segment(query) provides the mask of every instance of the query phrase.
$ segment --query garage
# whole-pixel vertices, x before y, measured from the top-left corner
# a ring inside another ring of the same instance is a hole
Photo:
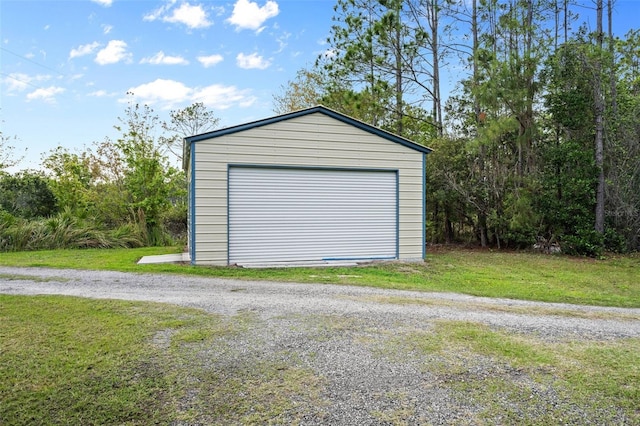
[[[250,167],[229,167],[229,264],[241,264],[259,263],[374,259],[397,259],[397,171],[346,169],[335,170],[331,169]]]
[[[188,181],[188,247],[191,263],[198,265],[233,265],[250,266],[372,261],[381,260],[423,261],[425,254],[426,157],[431,149],[322,106],[318,106],[185,138],[184,166]]]

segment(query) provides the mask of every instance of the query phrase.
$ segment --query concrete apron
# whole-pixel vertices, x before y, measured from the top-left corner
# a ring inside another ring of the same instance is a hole
[[[351,261],[300,261],[296,262],[283,262],[261,263],[247,263],[232,265],[231,266],[246,268],[278,268],[301,267],[327,267],[350,266],[355,266],[364,262]],[[185,262],[190,263],[190,258],[189,253],[181,253],[177,254],[173,254],[149,256],[142,257],[136,264],[151,264],[174,263],[181,263]]]
[[[172,254],[149,256],[145,256],[140,259],[136,264],[150,264],[173,263],[190,262],[190,258],[189,253],[179,253],[177,254]]]

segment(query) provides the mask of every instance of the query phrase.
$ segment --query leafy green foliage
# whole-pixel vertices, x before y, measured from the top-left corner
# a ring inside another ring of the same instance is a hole
[[[43,157],[42,164],[47,173],[20,172],[14,175],[0,174],[0,208],[2,215],[0,226],[0,251],[31,250],[50,248],[126,247],[173,244],[186,237],[186,206],[187,190],[185,173],[171,165],[163,153],[172,138],[155,135],[158,131],[175,132],[208,129],[217,124],[217,119],[201,104],[195,104],[182,110],[172,112],[172,123],[160,123],[151,107],[130,103],[116,128],[122,133],[116,141],[107,139],[82,152],[71,152],[63,147],[58,147]]]
[[[166,148],[170,152],[182,163],[184,167],[188,158],[187,146],[183,146],[183,138],[212,131],[219,125],[220,119],[201,102],[198,102],[179,110],[172,110],[170,113],[170,121],[166,121],[161,124],[163,131],[168,132],[168,136],[163,135],[159,137],[159,145]]]
[[[0,174],[0,207],[9,213],[15,216],[27,219],[40,218],[48,216],[55,213],[58,208],[55,196],[49,186],[49,181],[42,173],[23,171],[12,175],[4,174]]]
[[[54,194],[61,209],[69,209],[79,216],[84,216],[92,206],[91,194],[92,186],[95,182],[95,177],[94,165],[88,152],[79,153],[72,153],[67,149],[59,146],[48,154],[43,160],[42,164],[51,175],[50,186]]]
[[[80,218],[71,210],[67,209],[46,219],[30,220],[17,218],[6,212],[0,214],[0,252],[17,251],[26,251],[52,249],[94,248],[139,247],[145,244],[144,230],[134,226],[126,224],[111,230],[106,230],[98,226],[94,222]]]
[[[125,112],[125,117],[120,119],[122,125],[115,128],[121,132],[121,136],[114,144],[121,156],[124,167],[123,172],[123,184],[129,195],[131,203],[129,208],[133,212],[140,212],[149,228],[153,228],[159,225],[161,213],[168,205],[167,173],[171,173],[172,169],[168,166],[166,158],[160,152],[154,133],[159,126],[158,118],[148,105],[129,104]]]

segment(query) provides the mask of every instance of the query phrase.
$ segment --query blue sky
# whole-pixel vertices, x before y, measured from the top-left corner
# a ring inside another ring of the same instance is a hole
[[[131,0],[61,1],[2,1],[0,6],[1,104],[2,130],[5,136],[18,136],[15,146],[28,147],[27,157],[20,167],[37,167],[42,153],[61,145],[74,150],[117,135],[113,127],[124,114],[128,92],[133,92],[140,103],[148,103],[163,118],[167,118],[168,110],[186,107],[194,102],[203,102],[219,116],[223,127],[273,115],[272,94],[293,77],[298,69],[312,64],[327,47],[324,43],[329,33],[334,0],[310,0],[150,1]]]
[[[334,0],[240,0],[218,1],[196,0],[1,0],[0,5],[0,113],[3,135],[18,137],[14,144],[20,149],[29,148],[20,168],[38,168],[42,154],[61,145],[73,150],[88,147],[94,142],[118,136],[113,127],[124,114],[128,92],[133,92],[140,103],[147,103],[165,120],[169,110],[183,108],[195,102],[203,102],[220,117],[222,126],[233,125],[273,115],[272,99],[299,69],[312,64],[328,47],[325,43],[332,21]],[[617,34],[622,35],[639,24],[640,0],[617,0],[614,18]],[[586,15],[580,21],[592,20],[587,15],[594,2],[580,1],[587,7],[577,10]]]

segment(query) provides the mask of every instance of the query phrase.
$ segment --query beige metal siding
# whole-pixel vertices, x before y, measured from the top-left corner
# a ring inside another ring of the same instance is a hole
[[[346,168],[397,169],[399,185],[399,259],[421,259],[423,254],[423,188],[423,154],[419,152],[320,113],[314,113],[196,142],[194,167],[195,177],[195,219],[197,231],[195,237],[195,263],[226,265],[228,260],[227,245],[227,164],[242,165],[269,165]]]

